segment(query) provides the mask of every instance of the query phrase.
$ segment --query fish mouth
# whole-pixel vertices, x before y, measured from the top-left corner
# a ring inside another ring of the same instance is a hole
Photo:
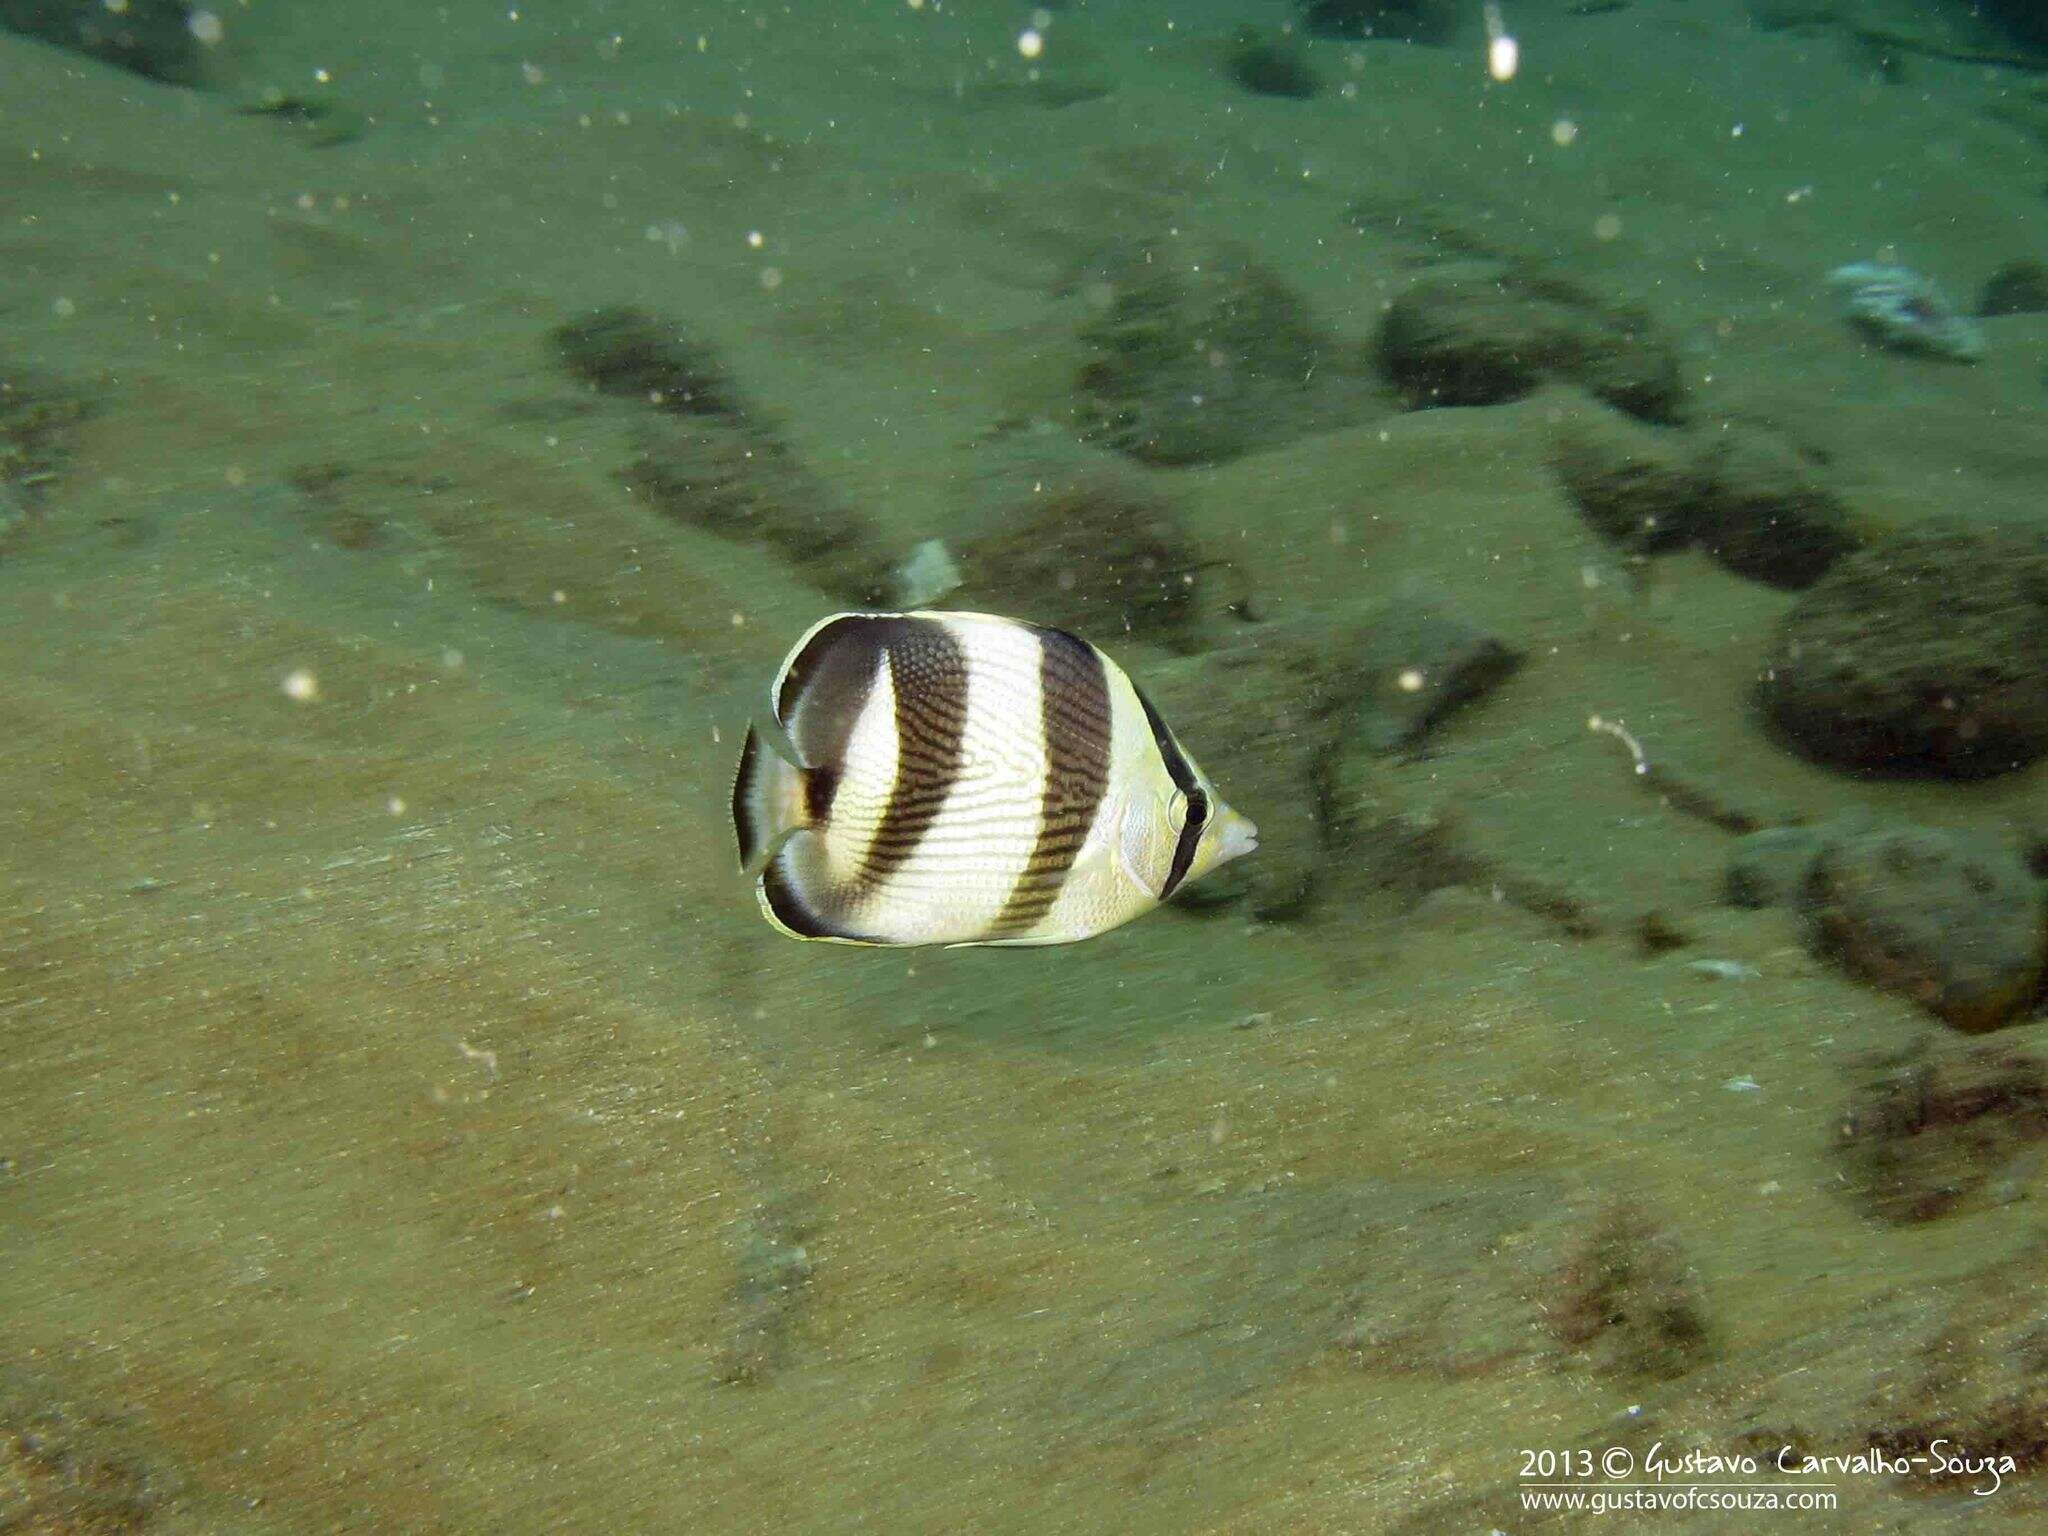
[[[1235,811],[1227,810],[1219,827],[1218,850],[1218,862],[1222,863],[1255,851],[1258,846],[1258,829],[1255,823]]]

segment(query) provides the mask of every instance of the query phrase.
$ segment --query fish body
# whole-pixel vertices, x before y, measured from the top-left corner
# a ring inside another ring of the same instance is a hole
[[[1911,269],[1887,263],[1855,263],[1832,269],[1827,282],[1842,293],[1849,318],[1886,345],[1899,350],[1936,354],[1967,362],[1979,361],[1984,352],[1984,335],[1973,319],[1961,313],[1936,284]]]
[[[1124,671],[1094,646],[1068,633],[993,615],[948,612],[838,613],[816,624],[797,641],[770,688],[771,712],[789,751],[749,728],[732,797],[742,870],[757,871],[756,894],[768,922],[793,937],[872,945],[1053,944],[1097,935],[1138,916],[1215,867],[1256,847],[1256,827],[1227,806]]]

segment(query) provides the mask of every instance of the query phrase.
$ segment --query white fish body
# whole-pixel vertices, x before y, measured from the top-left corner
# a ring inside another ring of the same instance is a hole
[[[914,612],[835,614],[806,631],[784,662],[771,691],[771,709],[795,757],[790,761],[749,730],[732,799],[743,869],[759,867],[757,898],[770,923],[794,937],[867,944],[1052,944],[1098,935],[1152,908],[1185,883],[1256,846],[1256,828],[1224,803],[1127,676],[1094,646],[1065,633],[990,614]]]
[[[1935,354],[1973,363],[1984,355],[1983,333],[1971,318],[1961,313],[1936,284],[1914,270],[1893,264],[1865,262],[1836,267],[1828,275],[1828,284],[1841,292],[1849,318],[1891,348]]]

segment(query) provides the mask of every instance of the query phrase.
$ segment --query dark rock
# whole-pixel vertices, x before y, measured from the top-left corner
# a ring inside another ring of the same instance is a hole
[[[1437,893],[1454,888],[1485,890],[1497,871],[1475,844],[1457,807],[1448,807],[1440,814],[1428,808],[1403,809],[1386,791],[1385,781],[1373,763],[1341,758],[1333,769],[1322,818],[1325,842],[1343,859],[1347,873],[1361,876],[1369,889],[1392,896],[1399,911],[1415,910]]]
[[[2014,41],[2028,48],[2048,50],[2048,12],[2044,12],[2038,0],[1977,0],[1976,7],[1987,18],[2006,31]]]
[[[662,410],[675,414],[741,418],[746,414],[739,392],[713,351],[674,324],[631,308],[611,308],[591,313],[557,328],[550,337],[565,368],[606,394],[640,398]]]
[[[1225,62],[1228,73],[1240,86],[1255,94],[1297,100],[1312,99],[1319,91],[1319,82],[1300,46],[1290,41],[1275,42],[1260,36],[1247,27],[1235,35]]]
[[[1690,436],[1641,424],[1618,415],[1588,413],[1567,425],[1555,443],[1552,462],[1562,484],[1588,523],[1604,537],[1635,552],[1647,553],[1683,545],[1695,536],[1706,489],[1696,442]]]
[[[0,368],[0,539],[31,516],[70,462],[78,431],[90,412],[86,401],[60,382],[22,371]]]
[[[1242,899],[1254,916],[1275,921],[1300,915],[1314,898],[1329,849],[1319,816],[1323,784],[1344,718],[1342,703],[1312,634],[1293,639],[1261,631],[1259,642],[1148,670],[1140,682],[1189,752],[1206,765],[1227,765],[1225,791],[1233,804],[1260,826],[1258,855],[1231,864],[1196,887],[1188,899],[1201,906]]]
[[[649,419],[639,431],[639,454],[621,473],[626,483],[666,516],[688,526],[769,549],[798,568],[809,582],[838,600],[855,607],[883,604],[892,587],[896,557],[878,529],[807,473],[799,461],[776,438],[717,417],[674,415]]]
[[[1988,279],[1982,291],[1977,309],[1979,316],[1990,317],[2024,313],[2048,312],[2048,263],[2024,259],[2006,263]]]
[[[1197,599],[1202,574],[1213,565],[1170,504],[1116,476],[1099,473],[1063,490],[1031,496],[1000,518],[996,531],[963,550],[966,581],[958,601],[1075,631],[1107,644],[1123,633],[1154,640],[1181,650],[1192,649],[1201,609]]]
[[[1534,1246],[1528,1207],[1511,1217],[1517,1199],[1532,1199],[1547,1208],[1557,1202],[1548,1187],[1518,1191],[1495,1186],[1483,1195],[1429,1189],[1419,1199],[1399,1187],[1352,1184],[1361,1215],[1347,1236],[1367,1261],[1363,1276],[1345,1289],[1333,1342],[1337,1359],[1376,1390],[1392,1390],[1395,1384],[1444,1383],[1470,1389],[1481,1379],[1509,1380],[1524,1377],[1537,1365],[1546,1343],[1528,1274],[1518,1255]],[[1440,1519],[1436,1529],[1486,1530],[1488,1523]],[[1330,1289],[1326,1271],[1310,1278],[1315,1294]],[[1376,1526],[1376,1536],[1393,1536],[1396,1526]]]
[[[1055,111],[1109,97],[1117,87],[1114,77],[1103,73],[1040,68],[1022,79],[1005,77],[977,78],[963,86],[958,97],[961,106],[971,111],[1014,108],[1029,108],[1044,111]]]
[[[1693,942],[1691,935],[1666,913],[1656,909],[1650,909],[1640,914],[1634,925],[1634,938],[1639,950],[1646,956],[1660,956],[1688,946]]]
[[[1776,32],[1833,25],[1841,19],[1843,0],[1748,0],[1747,8],[1752,21],[1761,32]]]
[[[1838,1130],[1838,1148],[1849,1164],[1850,1182],[1875,1213],[1895,1223],[1922,1222],[1948,1213],[1986,1193],[1994,1178],[2048,1140],[2048,1072],[2033,1056],[1979,1046],[1961,1049],[1919,1043],[1897,1057],[1877,1063],[1875,1073],[1858,1087]]]
[[[1518,653],[1434,595],[1417,589],[1356,638],[1333,645],[1324,630],[1289,635],[1264,626],[1249,643],[1147,673],[1144,683],[1184,743],[1206,760],[1229,763],[1231,801],[1260,824],[1260,855],[1230,866],[1203,885],[1202,902],[1247,897],[1254,915],[1275,920],[1300,914],[1332,875],[1388,888],[1409,903],[1445,884],[1465,881],[1505,891],[1506,901],[1547,910],[1551,893],[1532,893],[1512,876],[1448,846],[1456,834],[1403,836],[1370,792],[1377,760],[1388,750],[1413,743],[1450,709],[1484,691],[1518,663]],[[1399,680],[1411,668],[1422,674],[1411,690]]]
[[[1676,352],[1641,312],[1604,307],[1576,285],[1538,273],[1513,273],[1492,277],[1441,277],[1422,280],[1397,297],[1383,318],[1377,345],[1382,370],[1415,407],[1484,405],[1521,398],[1549,377],[1569,378],[1629,414],[1652,422],[1673,423],[1683,417],[1684,393]]]
[[[1740,836],[1767,828],[1790,825],[1800,819],[1794,809],[1769,797],[1759,797],[1749,786],[1694,769],[1660,749],[1637,776],[1644,786],[1654,791],[1668,808]]]
[[[1170,241],[1119,254],[1082,281],[1079,287],[1100,312],[1080,332],[1093,356],[1080,375],[1080,415],[1084,434],[1134,458],[1155,464],[1217,464],[1351,418],[1366,395],[1352,351],[1318,330],[1300,297],[1268,269],[1238,259],[1197,257]]]
[[[1336,647],[1339,664],[1351,672],[1360,696],[1351,737],[1376,753],[1411,746],[1454,710],[1494,689],[1519,666],[1523,655],[1514,645],[1461,611],[1450,599],[1421,585],[1405,582],[1391,601],[1354,640]]]
[[[2012,1264],[1995,1266],[1967,1282],[1968,1290],[1918,1348],[1887,1364],[1867,1402],[1864,1443],[1899,1461],[1905,1487],[1930,1499],[1988,1505],[2001,1493],[2026,1498],[2015,1485],[2016,1475],[2038,1475],[2048,1464],[2048,1314],[2039,1291],[2038,1249]],[[1958,1458],[1966,1458],[1973,1471],[1955,1470]]]
[[[1975,1032],[1999,1028],[2032,1002],[2041,980],[2048,937],[2048,906],[2023,863],[2005,849],[1977,845],[1943,831],[1894,825],[1829,840],[1812,864],[1803,898],[1809,941],[1816,951],[1875,985],[1908,997],[1958,1029]]]
[[[1457,36],[1467,8],[1453,0],[1297,0],[1308,30],[1318,35],[1354,40],[1387,39],[1438,45],[1448,44]]]
[[[1733,426],[1717,436],[1701,467],[1706,491],[1695,522],[1700,544],[1735,573],[1783,589],[1807,588],[1856,544],[1845,504],[1823,481],[1820,463],[1781,436],[1761,429]]]
[[[267,117],[299,138],[302,143],[311,148],[332,148],[354,142],[362,137],[369,127],[369,120],[363,111],[331,97],[311,97],[274,93],[238,105],[235,110],[243,114]]]
[[[1554,1334],[1568,1347],[1589,1352],[1597,1368],[1610,1372],[1669,1379],[1698,1364],[1708,1348],[1708,1331],[1696,1284],[1676,1243],[1637,1206],[1619,1203],[1604,1210],[1570,1252],[1554,1278],[1547,1319]]]
[[[176,84],[200,83],[204,50],[191,26],[191,7],[179,0],[130,0],[118,9],[104,0],[0,0],[0,26],[109,62],[143,76]]]
[[[193,1513],[179,1508],[182,1480],[159,1460],[154,1443],[134,1416],[74,1400],[43,1372],[0,1365],[0,1531],[111,1536],[159,1528],[163,1516]],[[191,1528],[207,1528],[205,1522],[194,1520]]]
[[[2048,540],[1936,525],[1893,535],[1837,562],[1789,612],[1767,662],[1758,694],[1769,718],[1803,749],[1820,760],[1850,766],[1973,778],[2008,771],[2048,752]]]
[[[1381,794],[1388,751],[1413,744],[1450,710],[1488,689],[1519,662],[1518,652],[1434,594],[1416,588],[1362,632],[1334,643],[1325,628],[1289,633],[1272,624],[1250,631],[1246,643],[1147,671],[1141,682],[1187,747],[1205,762],[1226,764],[1231,802],[1260,825],[1259,856],[1232,864],[1198,887],[1190,902],[1210,905],[1241,898],[1257,917],[1276,920],[1298,916],[1331,887],[1365,898],[1384,895],[1399,912],[1446,885],[1467,884],[1581,937],[1598,930],[1598,922],[1579,898],[1523,878],[1471,849],[1458,826],[1407,814]],[[1412,689],[1400,681],[1410,669],[1419,674]]]
[[[1642,426],[1617,416],[1588,413],[1568,422],[1554,445],[1552,466],[1588,523],[1608,539],[1639,555],[1697,542],[1737,574],[1789,590],[1809,586],[1837,559],[1857,545],[1847,507],[1827,483],[1823,460],[1768,429],[1729,422],[1707,437]]]
[[[1548,924],[1564,937],[1582,940],[1600,935],[1606,924],[1590,891],[1570,889],[1520,871],[1475,838],[1456,808],[1403,807],[1388,794],[1379,759],[1355,752],[1338,758],[1328,771],[1319,814],[1329,855],[1323,874],[1348,899],[1368,907],[1388,906],[1388,916],[1439,920],[1448,912],[1455,921],[1476,911],[1494,915],[1511,908]],[[1456,892],[1470,893],[1470,902],[1457,899]]]
[[[1523,306],[1499,284],[1436,279],[1413,286],[1396,299],[1383,320],[1378,347],[1383,369],[1415,406],[1464,406],[1500,403],[1526,396],[1542,381],[1554,348]]]
[[[1583,312],[1583,324],[1557,371],[1629,415],[1651,423],[1674,425],[1685,420],[1686,401],[1677,350],[1659,334],[1646,312],[1638,310],[1587,311]]]
[[[1807,827],[1769,827],[1742,837],[1731,851],[1724,879],[1724,897],[1729,904],[1754,909],[1785,905],[1800,895],[1827,838],[1821,830]]]
[[[359,550],[373,549],[384,541],[389,516],[381,504],[385,487],[369,484],[348,465],[335,460],[298,466],[285,477],[297,496],[298,507],[309,516],[320,537],[342,549]]]
[[[604,395],[636,401],[651,408],[641,421],[636,459],[621,472],[623,480],[664,515],[693,528],[766,547],[798,567],[812,584],[851,606],[877,606],[890,592],[897,555],[869,522],[812,477],[761,412],[749,404],[714,351],[672,323],[627,307],[596,311],[556,328],[549,337],[563,368]]]

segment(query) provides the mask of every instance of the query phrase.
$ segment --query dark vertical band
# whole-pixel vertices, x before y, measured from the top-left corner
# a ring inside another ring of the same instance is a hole
[[[1049,913],[1089,832],[1108,789],[1112,738],[1112,707],[1103,657],[1094,647],[1064,631],[1036,628],[1040,649],[1040,720],[1045,762],[1040,825],[1032,852],[990,931],[992,937],[1014,936],[1029,930]]]
[[[1161,902],[1171,897],[1186,877],[1210,814],[1208,797],[1186,756],[1150,701],[1133,684],[1170,779],[1186,798],[1186,815],[1160,895]]]
[[[940,622],[924,619],[886,619],[884,643],[893,686],[896,766],[889,799],[853,879],[853,891],[873,891],[911,857],[939,817],[962,768],[962,745],[967,725],[969,659],[954,636]]]

